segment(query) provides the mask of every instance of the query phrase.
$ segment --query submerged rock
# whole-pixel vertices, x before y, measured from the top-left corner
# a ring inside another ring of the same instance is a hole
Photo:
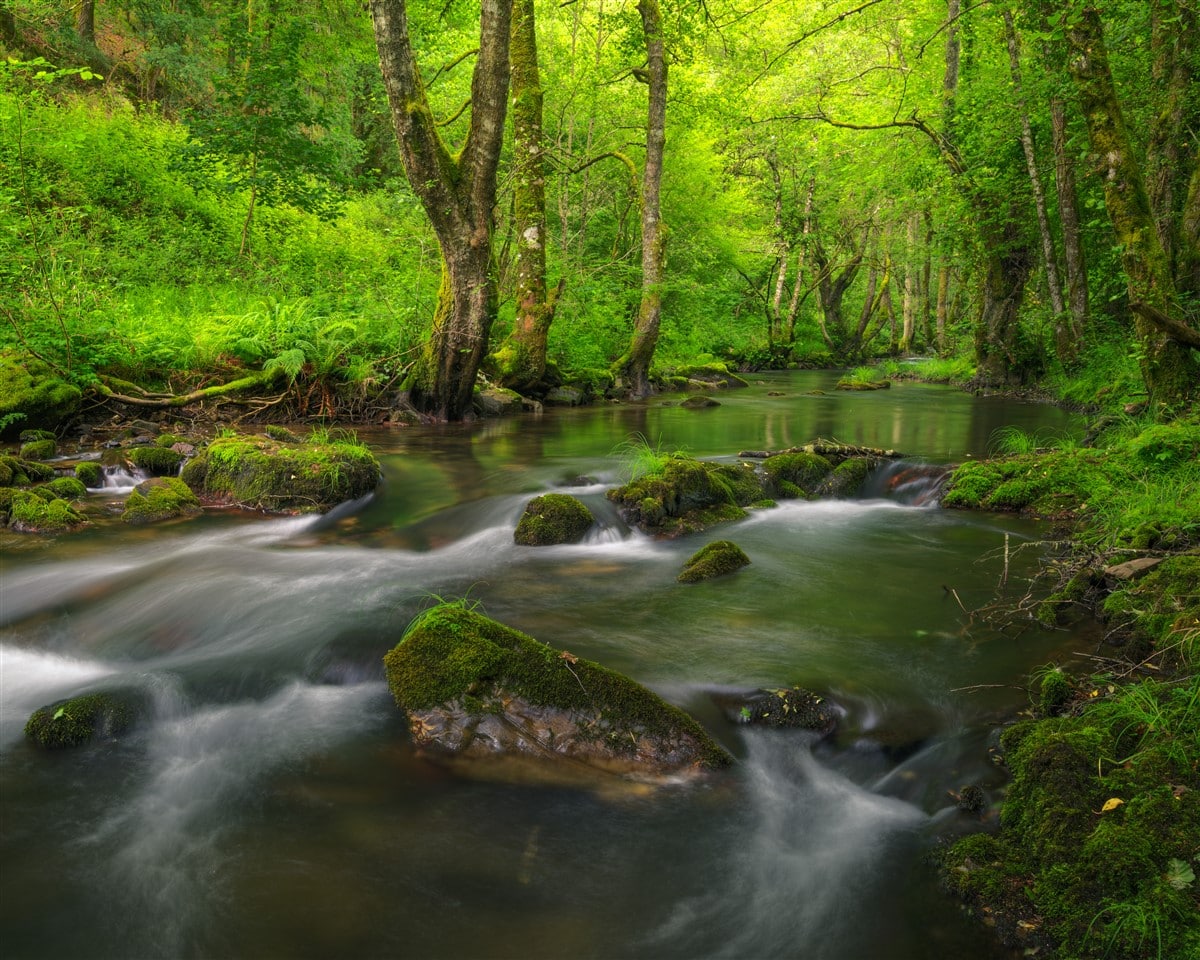
[[[714,694],[713,699],[731,721],[736,723],[811,730],[823,738],[836,730],[840,711],[830,700],[812,692],[796,686],[771,690],[761,689],[748,694]]]
[[[687,397],[680,405],[684,409],[705,409],[721,406],[720,402],[708,396],[700,395]]]
[[[514,532],[514,539],[517,544],[535,546],[580,542],[594,523],[592,515],[586,506],[578,499],[567,494],[552,493],[533,498],[528,504]]]
[[[697,551],[685,564],[677,579],[681,583],[692,583],[713,578],[734,572],[751,562],[744,552],[735,544],[727,540],[719,540],[711,543]]]
[[[54,749],[78,746],[93,740],[114,737],[130,726],[136,714],[137,704],[129,697],[112,693],[92,693],[57,702],[40,708],[29,717],[24,729],[25,736],[33,744],[44,749]]]
[[[217,439],[184,466],[180,478],[203,500],[270,512],[299,513],[324,511],[340,503],[366,495],[375,489],[380,479],[380,465],[368,448],[356,442],[336,440],[316,443],[285,444],[263,437],[236,436]]]
[[[387,681],[398,706],[405,711],[415,745],[434,754],[483,759],[522,755],[554,763],[582,764],[597,771],[650,780],[694,775],[729,764],[729,757],[689,715],[628,678],[595,663],[555,649],[454,602],[435,607],[413,620],[400,643],[384,657]]]

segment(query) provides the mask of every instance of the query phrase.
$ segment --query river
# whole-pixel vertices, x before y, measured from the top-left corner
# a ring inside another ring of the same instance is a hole
[[[782,504],[695,536],[659,543],[626,528],[603,496],[625,469],[619,447],[633,436],[699,457],[729,457],[744,449],[777,449],[818,437],[895,449],[932,464],[985,456],[997,428],[1013,425],[1057,435],[1080,430],[1073,417],[1052,408],[912,383],[873,393],[835,393],[832,372],[757,374],[751,388],[722,394],[716,409],[684,410],[677,396],[468,425],[359,430],[384,463],[384,483],[374,497],[319,518],[272,518],[220,511],[192,521],[134,530],[115,524],[67,537],[9,544],[0,559],[0,934],[5,958],[162,957],[800,957],[822,960],[1005,955],[938,890],[926,856],[939,839],[970,828],[971,818],[955,809],[953,790],[978,783],[994,803],[1003,780],[986,751],[995,722],[1027,702],[1022,675],[1085,642],[1069,633],[995,628],[966,612],[1018,593],[1037,560],[1039,527],[1012,517],[947,511],[900,496]],[[694,714],[737,758],[732,771],[701,784],[651,789],[548,786],[523,769],[468,776],[415,757],[382,679],[381,659],[419,609],[452,596],[477,600],[487,614],[549,643],[623,671]],[[32,709],[78,692],[114,684],[148,691],[153,714],[120,740],[44,754],[25,744],[21,728]],[[847,711],[838,735],[815,745],[803,733],[731,725],[712,703],[711,692],[800,684],[833,696]],[[563,487],[582,497],[601,522],[579,546],[516,547],[511,530],[531,495]],[[753,562],[733,576],[685,587],[674,580],[684,560],[706,541],[733,538]]]

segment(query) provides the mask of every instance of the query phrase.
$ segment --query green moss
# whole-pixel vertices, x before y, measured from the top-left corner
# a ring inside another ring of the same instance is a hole
[[[1150,468],[1162,469],[1182,464],[1193,464],[1200,459],[1200,425],[1182,422],[1151,425],[1128,442],[1128,450],[1139,463]]]
[[[116,736],[130,726],[135,716],[134,706],[128,698],[108,693],[94,693],[65,700],[37,709],[29,718],[24,729],[25,737],[39,748],[50,749],[79,746],[95,739]]]
[[[1041,713],[1046,716],[1053,716],[1058,714],[1074,695],[1073,685],[1065,673],[1061,669],[1055,668],[1048,671],[1042,676],[1039,687],[1038,704]]]
[[[279,442],[288,443],[297,443],[301,442],[300,438],[291,431],[280,425],[271,424],[266,426],[264,431],[266,436],[271,439]]]
[[[839,497],[851,496],[860,490],[872,468],[872,461],[867,458],[854,457],[846,460],[839,464],[827,478],[819,485],[818,492],[823,495]]]
[[[2,482],[16,486],[28,486],[33,483],[47,482],[56,476],[53,467],[33,461],[27,461],[11,456],[0,456],[0,477]]]
[[[6,424],[0,432],[0,436],[12,436],[27,428],[55,428],[78,413],[82,394],[78,388],[57,378],[45,364],[30,357],[4,352],[0,357],[0,424]]]
[[[639,477],[627,484],[608,491],[608,497],[622,507],[623,514],[629,522],[648,532],[669,535],[698,531],[711,524],[745,517],[744,507],[762,498],[761,482],[753,468],[747,464],[731,465],[699,461],[689,457],[675,455],[665,458],[660,472]]]
[[[86,518],[73,509],[68,501],[56,498],[52,491],[44,490],[47,500],[36,490],[15,490],[8,508],[8,525],[18,532],[57,532],[71,529],[86,523]]]
[[[139,525],[182,516],[199,514],[201,509],[199,501],[190,488],[177,477],[159,477],[149,479],[137,485],[127,498],[122,520],[130,524]]]
[[[595,522],[588,508],[576,498],[565,494],[552,493],[533,498],[528,504],[514,532],[514,541],[520,545],[537,546],[579,542]]]
[[[951,475],[946,486],[946,491],[942,499],[942,505],[947,507],[980,508],[984,500],[1001,481],[1001,474],[997,467],[990,463],[981,461],[972,461],[960,465]]]
[[[102,467],[94,461],[86,461],[76,465],[75,475],[86,487],[95,489],[103,486],[104,480],[104,473]]]
[[[602,715],[595,733],[619,745],[643,735],[662,735],[674,730],[686,732],[703,745],[703,766],[724,767],[730,758],[690,716],[624,676],[583,658],[574,658],[458,604],[441,604],[420,615],[410,625],[400,643],[383,658],[387,680],[398,707],[407,711],[423,710],[470,696],[485,702],[496,689],[511,692],[534,705],[589,714],[599,710]]]
[[[46,486],[55,493],[57,497],[68,500],[77,500],[86,496],[86,487],[80,480],[74,477],[60,477],[49,482]]]
[[[803,452],[776,455],[763,461],[762,468],[767,481],[764,487],[779,497],[793,498],[807,496],[808,491],[815,491],[823,479],[834,469],[828,460],[818,454]]]
[[[727,540],[719,540],[706,545],[688,559],[677,579],[682,583],[693,583],[732,573],[751,562],[739,546]]]
[[[22,444],[42,440],[55,440],[56,436],[53,432],[41,429],[25,429],[20,432],[19,440]]]
[[[134,447],[129,453],[129,460],[139,469],[156,476],[174,476],[178,474],[180,466],[184,459],[183,455],[168,448],[156,446]]]
[[[347,442],[307,443],[300,446],[286,445],[264,438],[230,437],[216,440],[202,453],[186,463],[180,477],[200,496],[261,510],[285,512],[308,512],[324,510],[344,501],[363,496],[375,489],[380,477],[379,462],[364,445]]]
[[[183,443],[187,442],[186,438],[180,435],[170,432],[161,434],[154,439],[154,446],[162,448],[170,448],[179,443]]]
[[[46,460],[52,458],[56,451],[56,443],[54,439],[44,439],[27,442],[20,446],[20,458],[30,460]]]
[[[1134,640],[1162,649],[1173,648],[1175,662],[1200,652],[1200,553],[1169,556],[1147,575],[1112,592],[1103,602],[1102,613],[1107,620],[1125,629]],[[1190,635],[1192,649],[1183,649]]]

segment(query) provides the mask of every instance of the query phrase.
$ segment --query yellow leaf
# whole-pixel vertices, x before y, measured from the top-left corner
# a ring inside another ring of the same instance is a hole
[[[1105,802],[1102,808],[1102,812],[1109,812],[1124,804],[1122,799],[1114,797]]]

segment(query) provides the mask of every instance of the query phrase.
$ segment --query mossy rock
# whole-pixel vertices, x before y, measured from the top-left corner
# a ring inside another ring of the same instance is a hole
[[[290,430],[280,425],[270,424],[265,427],[264,432],[267,437],[273,440],[283,443],[298,443],[302,442],[301,438]]]
[[[854,496],[862,487],[875,463],[872,459],[864,457],[853,457],[843,461],[818,485],[817,492],[821,496],[844,497]]]
[[[692,583],[710,579],[734,572],[749,564],[750,560],[740,547],[728,540],[719,540],[706,545],[688,559],[677,579],[680,583]]]
[[[94,489],[101,488],[104,484],[104,472],[100,464],[93,461],[86,461],[75,465],[75,477],[83,483],[85,487]]]
[[[128,496],[121,519],[128,524],[140,525],[185,516],[198,515],[201,511],[200,502],[191,489],[178,477],[155,477],[139,483]]]
[[[1040,713],[1044,716],[1053,716],[1062,712],[1074,695],[1074,687],[1069,677],[1060,669],[1055,668],[1046,672],[1039,683],[1038,702]]]
[[[177,444],[187,442],[186,438],[179,434],[167,432],[159,435],[153,440],[154,446],[162,448],[171,448]]]
[[[238,436],[214,440],[204,451],[186,463],[180,475],[182,480],[204,500],[272,512],[297,513],[323,511],[345,501],[364,496],[375,489],[380,479],[380,463],[365,445],[347,441],[336,441],[296,445],[280,443],[266,438]]]
[[[682,378],[690,388],[710,389],[714,387],[722,389],[744,388],[749,386],[748,381],[736,374],[731,372],[724,363],[712,363],[711,364],[693,365],[677,368],[670,372],[676,377]]]
[[[512,390],[496,386],[489,386],[482,388],[476,388],[473,398],[473,408],[480,415],[486,417],[493,417],[518,414],[522,412],[524,402],[521,395]]]
[[[55,493],[58,498],[69,500],[77,500],[86,496],[87,491],[85,484],[75,477],[67,477],[63,476],[50,481],[46,486]]]
[[[580,542],[594,523],[594,518],[586,506],[579,499],[566,494],[552,493],[533,498],[528,504],[514,532],[514,541],[518,544],[529,546],[540,546]]]
[[[890,389],[892,385],[890,380],[865,380],[859,379],[843,378],[837,382],[835,389],[845,391],[874,391],[886,389]]]
[[[40,708],[29,717],[24,729],[25,736],[34,745],[44,749],[55,749],[79,746],[94,740],[115,737],[127,729],[135,719],[138,706],[131,697],[110,693],[92,693],[57,702]]]
[[[714,700],[732,722],[740,724],[812,730],[822,737],[830,735],[836,728],[839,720],[839,711],[836,705],[823,696],[797,686],[776,689],[762,689],[746,694],[715,694]]]
[[[805,452],[779,454],[765,459],[761,465],[766,480],[764,487],[775,496],[792,499],[807,496],[810,491],[817,491],[822,480],[832,472],[834,466],[820,454]]]
[[[73,508],[68,501],[57,497],[51,489],[38,488],[33,490],[18,489],[13,492],[8,508],[8,527],[14,531],[26,533],[54,533],[74,529],[87,523],[86,518]]]
[[[40,439],[23,443],[20,448],[20,458],[28,460],[48,460],[55,455],[57,447],[55,439]]]
[[[666,459],[660,471],[646,475],[607,492],[608,498],[619,505],[626,521],[649,533],[670,536],[699,531],[715,523],[743,518],[746,514],[744,507],[760,500],[763,495],[761,483],[753,467],[745,464],[731,465],[706,462],[683,456],[673,456]]]
[[[730,757],[691,717],[632,680],[591,661],[557,650],[455,602],[431,608],[411,622],[400,643],[383,658],[388,683],[397,705],[407,714],[412,737],[420,749],[474,759],[517,755],[551,761],[573,761],[611,773],[650,778],[702,772],[727,765]]]
[[[134,447],[129,453],[129,460],[136,467],[154,476],[177,476],[181,463],[185,460],[183,455],[171,449],[158,446]]]
[[[4,352],[0,357],[0,424],[5,424],[0,431],[0,437],[8,438],[28,429],[54,429],[75,416],[79,408],[82,395],[80,389],[56,377],[47,365],[32,358]]]
[[[680,403],[681,408],[688,409],[707,409],[721,406],[720,402],[711,397],[702,395],[697,395],[688,397]]]
[[[40,429],[24,429],[20,433],[18,438],[21,444],[42,440],[56,440],[56,435],[51,431]]]

